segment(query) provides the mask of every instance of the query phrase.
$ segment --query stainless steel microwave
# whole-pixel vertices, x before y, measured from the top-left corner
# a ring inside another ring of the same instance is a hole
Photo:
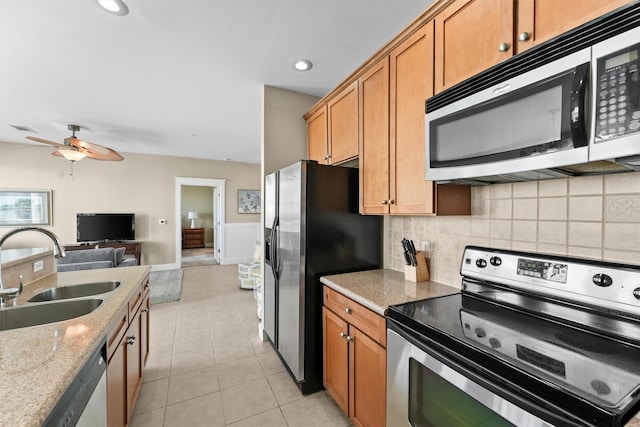
[[[640,165],[640,85],[638,78],[640,59],[640,26],[612,36],[600,31],[600,40],[595,44],[588,28],[569,34],[574,43],[567,48],[564,44],[569,42],[562,37],[511,60],[429,99],[426,103],[425,179],[440,182],[454,182],[466,184],[477,184],[531,180],[588,174],[638,170]],[[611,32],[619,30],[605,21],[599,25]]]

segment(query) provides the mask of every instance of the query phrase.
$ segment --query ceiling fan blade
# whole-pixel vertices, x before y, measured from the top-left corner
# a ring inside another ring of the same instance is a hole
[[[36,137],[30,136],[25,137],[30,140],[55,146],[56,147],[61,148],[59,147],[64,147],[64,144],[62,144],[48,140]]]
[[[116,151],[106,147],[83,140],[73,137],[65,139],[69,144],[82,149],[86,153],[88,158],[97,160],[114,161],[118,161],[123,160],[123,157],[118,153]]]

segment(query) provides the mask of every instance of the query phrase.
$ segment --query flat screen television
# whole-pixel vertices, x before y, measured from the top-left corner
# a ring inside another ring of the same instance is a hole
[[[115,241],[126,240],[135,240],[135,214],[131,213],[77,213],[77,242],[84,242]]]

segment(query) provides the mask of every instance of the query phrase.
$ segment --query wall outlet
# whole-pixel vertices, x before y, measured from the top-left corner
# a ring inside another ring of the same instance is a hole
[[[33,272],[37,272],[42,270],[43,268],[43,260],[38,260],[33,263]]]
[[[160,219],[159,222],[159,224],[163,225],[167,223],[167,220],[165,219]]]
[[[429,241],[422,241],[421,244],[422,251],[423,251],[426,257],[430,258],[431,242]]]

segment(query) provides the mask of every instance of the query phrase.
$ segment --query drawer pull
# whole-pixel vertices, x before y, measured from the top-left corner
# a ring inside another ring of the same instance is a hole
[[[135,343],[136,337],[135,335],[128,337],[126,343],[128,345],[133,345]]]
[[[347,336],[346,338],[347,342],[350,342],[354,341],[354,338],[350,336]]]
[[[345,333],[341,332],[340,335],[341,339],[342,338],[348,337],[347,336]]]
[[[144,313],[148,313],[149,311],[149,309],[147,308],[140,310]]]
[[[352,312],[352,310],[351,309],[347,307],[345,310],[345,311],[347,314],[351,314]]]

